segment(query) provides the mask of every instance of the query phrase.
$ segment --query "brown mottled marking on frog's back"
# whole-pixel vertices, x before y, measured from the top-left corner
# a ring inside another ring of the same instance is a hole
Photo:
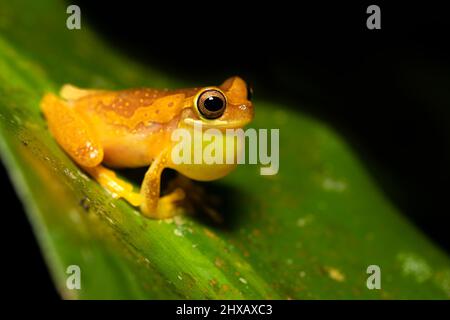
[[[140,89],[132,89],[117,91],[104,92],[87,96],[80,99],[76,102],[81,109],[94,111],[98,115],[102,115],[108,123],[120,124],[133,128],[142,122],[149,122],[164,123],[169,121],[180,114],[184,98],[194,96],[199,89],[197,88],[174,90],[161,90],[155,89],[144,88]]]
[[[133,89],[117,91],[114,99],[107,104],[101,103],[101,108],[106,111],[112,111],[121,116],[128,118],[132,117],[137,109],[145,107],[150,107],[157,99],[181,93],[187,97],[195,95],[198,89],[166,90],[151,89],[147,88],[143,88],[141,89]],[[167,108],[173,107],[173,103],[168,102]],[[157,115],[160,112],[156,112]]]

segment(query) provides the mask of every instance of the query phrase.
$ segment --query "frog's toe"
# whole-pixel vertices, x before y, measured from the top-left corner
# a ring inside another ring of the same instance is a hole
[[[177,188],[171,193],[160,198],[157,203],[156,207],[152,210],[148,207],[144,201],[141,205],[141,209],[144,214],[145,215],[151,218],[158,219],[163,219],[170,218],[174,216],[182,214],[185,210],[183,208],[180,204],[186,197],[185,192],[181,188]]]
[[[177,188],[171,193],[167,195],[160,198],[158,202],[157,213],[158,218],[164,219],[165,218],[169,218],[178,215],[182,214],[184,210],[180,205],[180,202],[184,200],[186,196],[184,191],[180,188]]]

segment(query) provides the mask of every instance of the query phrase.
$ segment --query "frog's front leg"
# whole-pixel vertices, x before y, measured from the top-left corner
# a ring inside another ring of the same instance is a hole
[[[143,198],[143,201],[141,205],[141,211],[148,217],[159,219],[169,218],[180,213],[180,209],[175,203],[182,200],[185,198],[185,194],[183,190],[179,188],[175,189],[173,192],[160,198],[160,183],[162,171],[167,167],[168,161],[168,152],[162,152],[152,163],[145,176],[141,188],[141,194]]]

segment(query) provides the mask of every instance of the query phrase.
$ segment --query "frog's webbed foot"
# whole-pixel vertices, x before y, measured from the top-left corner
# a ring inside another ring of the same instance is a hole
[[[118,177],[117,176],[114,171],[108,169],[100,165],[91,168],[85,167],[84,170],[90,174],[94,179],[108,191],[109,191],[114,198],[123,198],[127,201],[134,206],[140,206],[143,201],[142,195],[133,191],[133,186]]]
[[[185,210],[179,205],[185,198],[185,193],[182,188],[178,188],[174,190],[174,191],[167,195],[163,196],[159,198],[155,214],[157,218],[161,219],[170,218],[174,216],[182,214]]]
[[[150,198],[146,198],[142,201],[141,206],[141,212],[148,217],[156,219],[163,219],[170,218],[174,216],[179,215],[185,212],[184,208],[179,205],[185,198],[185,192],[181,188],[177,188],[171,193],[161,197],[151,195]],[[141,198],[144,198],[143,194]],[[159,191],[157,194],[159,195]]]
[[[185,209],[189,213],[205,215],[210,218],[213,223],[218,224],[222,224],[224,221],[222,214],[217,210],[221,205],[221,199],[215,194],[208,192],[203,184],[197,183],[190,179],[180,174],[178,174],[174,179],[169,182],[168,189],[171,190],[176,190],[174,192],[178,189],[184,191],[185,197],[182,202]]]

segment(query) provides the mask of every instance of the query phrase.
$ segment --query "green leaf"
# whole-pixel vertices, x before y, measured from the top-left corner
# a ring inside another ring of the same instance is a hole
[[[113,89],[142,86],[157,87],[181,87],[193,85],[134,62],[116,52],[94,33],[84,21],[81,30],[70,31],[65,26],[67,15],[64,3],[53,0],[31,1],[17,0],[0,2],[0,152],[14,185],[24,204],[57,288],[64,298],[117,298],[156,299],[160,298],[227,299],[293,299],[316,298],[387,299],[429,298],[448,299],[450,295],[450,259],[408,221],[383,194],[354,153],[336,133],[321,122],[268,101],[256,100],[255,128],[280,128],[280,172],[273,176],[260,176],[258,166],[242,166],[222,180],[201,185],[208,198],[216,198],[223,203],[217,208],[225,221],[221,224],[212,223],[201,214],[160,221],[147,219],[124,201],[112,199],[99,185],[82,173],[57,145],[47,130],[38,104],[45,91],[57,92],[63,83],[72,83],[82,87]],[[382,290],[369,290],[366,285],[368,265],[381,266]],[[68,265],[78,265],[81,269],[81,290],[69,290],[66,286]]]

